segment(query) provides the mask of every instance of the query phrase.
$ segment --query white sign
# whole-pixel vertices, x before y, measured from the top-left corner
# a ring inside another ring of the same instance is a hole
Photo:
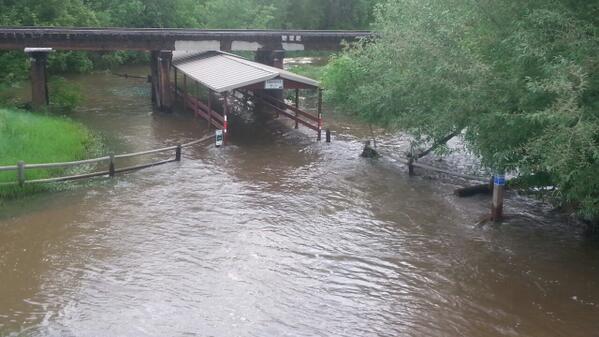
[[[215,133],[216,146],[219,147],[223,145],[224,139],[224,135],[223,130],[216,130]]]
[[[265,83],[265,89],[284,89],[284,83],[283,79],[273,79],[271,80],[267,80]]]

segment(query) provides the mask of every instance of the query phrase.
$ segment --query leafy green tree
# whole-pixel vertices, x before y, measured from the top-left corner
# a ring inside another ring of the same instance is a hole
[[[374,6],[379,0],[281,0],[279,1],[271,1],[277,8],[279,13],[275,17],[282,21],[278,24],[281,28],[300,29],[364,29],[368,27],[372,20],[372,11]]]
[[[454,132],[461,132],[468,147],[492,170],[515,172],[528,187],[543,186],[557,187],[552,195],[556,201],[576,209],[583,215],[590,218],[599,216],[599,179],[593,172],[599,172],[599,63],[596,56],[599,51],[597,18],[587,13],[597,13],[598,4],[581,5],[573,1],[533,0],[524,1],[418,0],[390,0],[376,8],[376,26],[381,35],[372,43],[360,43],[335,60],[327,70],[324,81],[329,90],[328,98],[350,110],[363,119],[410,133],[419,143],[436,142]]]
[[[242,0],[208,0],[202,8],[203,26],[210,28],[232,29],[235,28],[241,29],[252,28],[270,28],[274,27],[275,17],[277,9],[270,1]]]
[[[0,25],[44,26],[94,26],[99,23],[94,13],[83,0],[2,0],[0,3],[1,14],[0,15]]]
[[[152,28],[156,27],[161,28],[189,28],[200,27],[202,1],[192,0],[172,0],[168,1],[160,0],[128,0],[124,1],[116,0],[91,0],[89,3],[90,8],[102,19],[102,25],[106,26],[127,27]]]

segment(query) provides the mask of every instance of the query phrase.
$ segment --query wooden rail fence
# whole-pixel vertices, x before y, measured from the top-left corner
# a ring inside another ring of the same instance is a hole
[[[415,161],[408,158],[397,158],[389,157],[400,163],[407,166],[410,172],[413,173],[413,168],[420,168],[431,171],[457,177],[468,180],[484,182],[487,182],[492,178],[488,177],[484,177],[464,174],[457,172],[444,169],[436,167],[426,164]]]
[[[178,97],[183,99],[183,103],[185,107],[193,111],[195,115],[204,119],[208,121],[210,125],[215,127],[218,129],[224,129],[224,116],[220,114],[215,110],[208,106],[212,104],[207,105],[198,98],[182,90],[177,88],[175,91],[175,93]]]
[[[478,181],[487,183],[492,193],[491,213],[489,217],[485,218],[481,223],[490,220],[496,222],[502,220],[504,216],[503,213],[505,193],[506,183],[505,175],[501,174],[494,176],[490,179],[487,177],[474,176],[448,170],[417,162],[413,157],[405,159],[407,158],[388,157],[393,160],[388,162],[394,163],[398,162],[407,166],[410,175],[414,175],[414,168],[416,167],[431,171],[461,178],[468,180]]]
[[[181,160],[182,149],[199,144],[214,138],[214,136],[207,136],[198,140],[184,144],[157,149],[133,153],[106,156],[98,158],[70,162],[56,163],[32,164],[27,164],[23,161],[18,162],[16,166],[0,166],[0,172],[11,171],[16,171],[16,182],[0,183],[0,186],[18,185],[22,187],[27,184],[61,182],[102,176],[108,176],[113,177],[118,173],[138,170]],[[36,169],[61,169],[89,164],[97,164],[100,163],[107,163],[105,170],[76,175],[55,177],[43,179],[26,180],[26,171]],[[116,168],[115,160],[159,153],[167,152],[174,151],[174,158],[150,163],[120,168]]]
[[[273,110],[278,114],[281,114],[295,122],[296,128],[298,124],[300,124],[315,131],[319,132],[322,127],[322,118],[319,117],[302,110],[295,106],[290,105],[282,101],[270,96],[264,95],[249,94],[247,91],[238,90],[236,91],[248,99],[256,98]]]

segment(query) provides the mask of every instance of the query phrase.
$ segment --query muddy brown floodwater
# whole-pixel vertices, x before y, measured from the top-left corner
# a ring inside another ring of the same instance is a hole
[[[238,117],[231,122],[232,145],[224,149],[202,146],[184,151],[183,161],[117,177],[78,184],[67,190],[4,203],[0,210],[0,336],[499,336],[588,337],[599,336],[599,247],[583,237],[581,231],[539,204],[512,195],[507,204],[507,213],[524,214],[501,225],[478,228],[473,226],[488,209],[488,197],[460,200],[451,195],[454,185],[420,177],[409,178],[404,170],[358,158],[362,140],[368,133],[367,128],[330,113],[326,117],[335,134],[333,144],[315,143],[311,132],[293,130],[274,122],[265,123]],[[105,73],[68,78],[82,86],[88,101],[72,116],[104,136],[108,149],[117,153],[137,151],[189,141],[209,134],[204,123],[186,114],[151,114],[148,86],[143,80],[118,78]],[[379,138],[382,146],[398,141],[390,134]],[[120,72],[145,74],[146,68],[128,68]]]

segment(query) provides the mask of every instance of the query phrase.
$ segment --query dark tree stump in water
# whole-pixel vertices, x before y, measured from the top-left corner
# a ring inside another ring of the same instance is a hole
[[[374,149],[370,146],[370,141],[366,141],[365,144],[363,151],[361,154],[361,157],[366,158],[379,158],[380,156],[380,154]]]
[[[595,239],[599,241],[599,222],[598,218],[593,220],[588,220],[584,221],[586,225],[586,227],[584,233],[587,237]]]
[[[461,198],[474,196],[479,194],[488,195],[493,193],[493,186],[489,184],[482,184],[480,185],[470,186],[462,188],[456,189],[454,192],[455,195]]]

